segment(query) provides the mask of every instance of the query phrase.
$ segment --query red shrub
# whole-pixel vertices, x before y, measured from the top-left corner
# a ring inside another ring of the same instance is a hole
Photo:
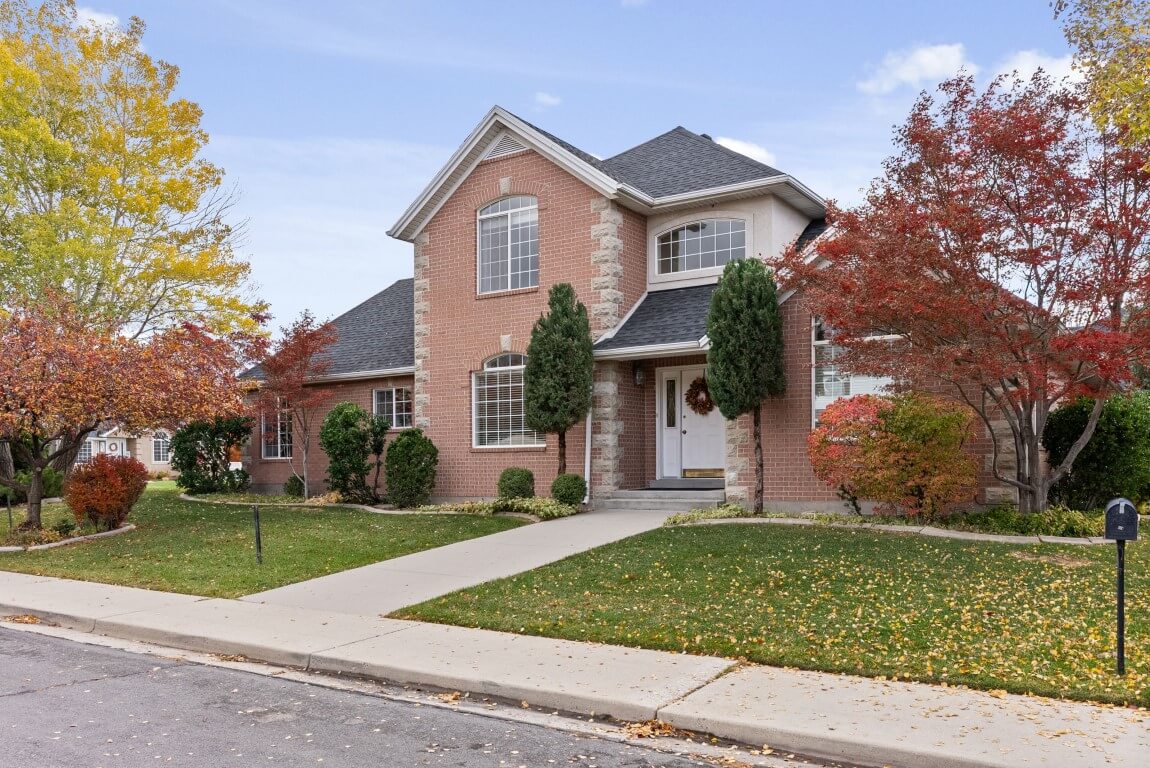
[[[814,474],[837,489],[842,497],[857,508],[859,498],[877,501],[883,510],[921,516],[929,520],[953,504],[973,499],[977,466],[964,447],[972,432],[974,414],[962,405],[923,395],[904,394],[893,397],[857,396],[836,401],[821,414],[818,426],[807,439]]]
[[[66,483],[65,492],[65,501],[73,513],[78,524],[92,523],[97,529],[111,530],[123,524],[133,506],[146,488],[148,473],[142,462],[130,457],[115,457],[99,453],[90,462],[76,467]]]

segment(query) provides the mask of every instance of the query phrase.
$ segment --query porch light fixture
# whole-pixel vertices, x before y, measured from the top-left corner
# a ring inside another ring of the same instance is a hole
[[[633,381],[635,386],[639,387],[643,386],[645,379],[645,373],[641,361],[637,361],[632,364]]]

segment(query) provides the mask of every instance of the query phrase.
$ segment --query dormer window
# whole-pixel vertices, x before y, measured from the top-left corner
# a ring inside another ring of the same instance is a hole
[[[696,221],[677,227],[660,235],[657,244],[657,268],[659,276],[704,269],[722,268],[730,261],[744,258],[746,249],[746,225],[744,220],[731,218],[715,218]]]
[[[477,265],[477,291],[481,294],[539,286],[539,239],[537,198],[530,196],[514,196],[501,199],[479,210],[477,217],[478,258]]]

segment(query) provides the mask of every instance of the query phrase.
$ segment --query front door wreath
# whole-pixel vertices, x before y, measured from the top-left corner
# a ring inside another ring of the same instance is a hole
[[[695,413],[702,416],[709,414],[714,408],[714,402],[709,391],[708,385],[705,377],[701,376],[694,379],[685,393],[685,401],[688,407]]]

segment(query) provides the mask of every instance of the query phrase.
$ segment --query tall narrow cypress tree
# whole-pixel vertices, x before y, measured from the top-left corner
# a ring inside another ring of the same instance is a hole
[[[549,312],[541,316],[533,328],[524,373],[525,420],[528,427],[540,432],[558,434],[558,474],[566,474],[566,431],[583,419],[590,409],[593,378],[593,354],[589,320],[586,308],[577,298],[571,284],[561,283],[553,286],[549,294]]]
[[[756,469],[754,513],[762,514],[764,479],[761,408],[764,397],[784,395],[786,385],[783,358],[783,334],[775,281],[761,261],[751,258],[728,263],[712,295],[707,321],[707,331],[711,347],[708,356],[708,384],[712,398],[725,418],[732,420],[750,411],[753,418],[753,435]]]

